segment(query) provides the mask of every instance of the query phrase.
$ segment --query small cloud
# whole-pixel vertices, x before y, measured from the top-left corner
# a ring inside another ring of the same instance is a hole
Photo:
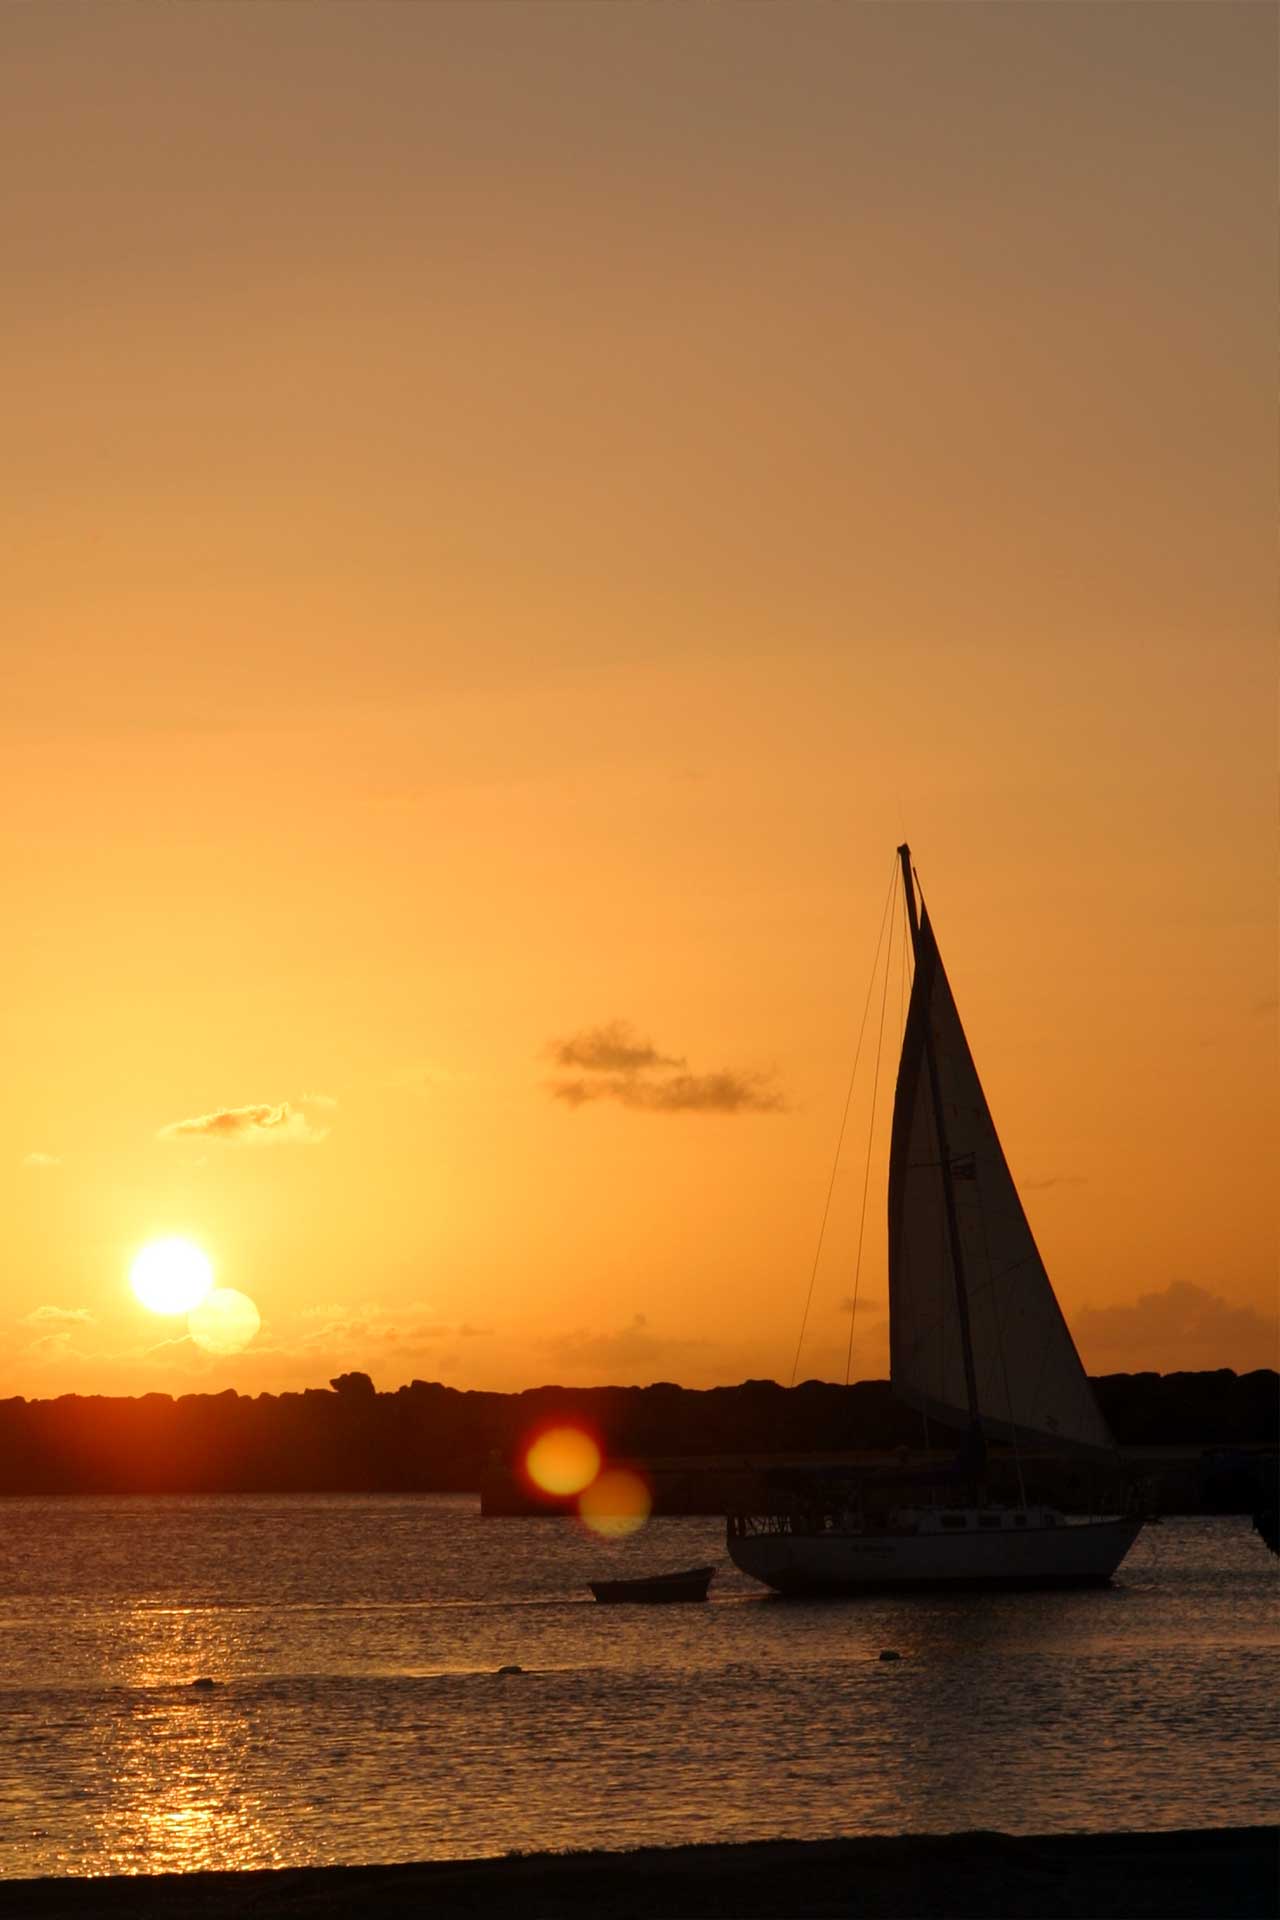
[[[334,1097],[327,1094],[316,1092],[308,1092],[300,1095],[296,1104],[303,1108],[309,1107],[327,1110],[336,1109],[340,1102]]]
[[[706,1350],[709,1343],[697,1338],[665,1337],[650,1332],[646,1314],[637,1312],[627,1326],[609,1333],[581,1329],[542,1340],[539,1345],[557,1367],[570,1372],[584,1370],[597,1373],[603,1368],[614,1368],[628,1372],[647,1372],[652,1376],[663,1366],[677,1364]]]
[[[598,1100],[612,1100],[629,1109],[659,1113],[706,1113],[775,1112],[785,1110],[781,1095],[762,1078],[726,1070],[702,1075],[682,1073],[657,1081],[618,1075],[592,1080],[579,1079],[551,1083],[552,1096],[573,1108]]]
[[[51,1327],[57,1326],[88,1325],[94,1323],[94,1315],[86,1308],[64,1308],[53,1305],[41,1305],[21,1317],[21,1325]]]
[[[286,1101],[276,1105],[264,1104],[218,1109],[202,1115],[172,1123],[160,1129],[157,1137],[161,1139],[197,1138],[214,1139],[233,1144],[315,1144],[327,1137],[328,1129],[315,1127],[300,1107]]]
[[[428,1303],[417,1301],[392,1311],[374,1301],[352,1308],[333,1302],[306,1309],[298,1316],[303,1330],[260,1350],[290,1357],[326,1354],[362,1357],[380,1369],[398,1359],[433,1356],[443,1344],[465,1339],[490,1337],[492,1328],[441,1320]]]
[[[578,1067],[581,1077],[556,1079],[548,1083],[552,1097],[573,1108],[597,1101],[612,1101],[629,1109],[659,1113],[781,1111],[784,1101],[764,1076],[727,1069],[702,1074],[688,1071],[685,1058],[662,1054],[649,1039],[641,1038],[626,1021],[616,1020],[552,1043],[549,1052],[560,1067]]]
[[[1087,1184],[1087,1176],[1059,1175],[1036,1180],[1022,1179],[1019,1184],[1023,1191],[1042,1191],[1057,1187],[1076,1187]]]
[[[615,1020],[552,1043],[551,1052],[558,1066],[596,1072],[630,1074],[649,1069],[684,1069],[685,1059],[662,1055],[650,1041],[637,1035],[626,1021]]]
[[[38,1151],[32,1151],[23,1156],[22,1163],[25,1167],[36,1169],[44,1169],[56,1167],[62,1164],[60,1157],[49,1153]]]
[[[84,1358],[71,1345],[71,1334],[69,1329],[61,1329],[41,1335],[21,1350],[24,1356],[41,1361],[48,1361],[71,1357]]]
[[[886,1305],[885,1298],[871,1294],[860,1293],[856,1303],[856,1309],[864,1313],[872,1312],[881,1313]],[[850,1314],[855,1311],[855,1302],[852,1295],[846,1295],[840,1300],[838,1309],[841,1313]]]
[[[194,1344],[189,1333],[185,1333],[178,1335],[168,1336],[141,1348],[128,1349],[123,1357],[132,1357],[136,1355],[146,1358],[178,1348],[191,1348]]]

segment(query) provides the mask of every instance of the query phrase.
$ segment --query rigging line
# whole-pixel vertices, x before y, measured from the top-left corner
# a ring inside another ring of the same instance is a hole
[[[901,912],[902,930],[899,1029],[899,1049],[900,1053],[905,1030],[907,999],[907,955],[910,944],[909,931],[909,920],[905,892],[901,897]]]
[[[895,858],[884,908],[848,1086],[808,1287],[796,1351],[788,1385],[794,1386],[817,1274],[825,1232],[839,1166],[842,1148],[866,1024],[897,875],[897,864]]]
[[[865,1231],[866,1212],[876,1113],[876,1106],[882,1054],[887,994],[892,965],[893,923],[891,919],[886,955],[868,1133],[868,1143],[864,1174],[854,1285],[846,1361],[845,1384],[849,1384],[851,1372],[854,1333],[860,1284],[860,1273]]]

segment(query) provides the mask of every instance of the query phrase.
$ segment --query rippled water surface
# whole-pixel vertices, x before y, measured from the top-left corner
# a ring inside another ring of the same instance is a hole
[[[875,1598],[827,1605],[777,1601],[726,1565],[719,1522],[660,1519],[629,1541],[602,1543],[563,1520],[483,1520],[465,1497],[9,1500],[0,1513],[0,1873],[18,1875],[416,1859],[537,1848],[975,1827],[1022,1831],[1252,1823],[1276,1819],[1277,1567],[1245,1519],[1174,1520],[1146,1529],[1109,1591]],[[720,1569],[705,1607],[600,1609],[585,1591],[586,1579],[711,1561]]]

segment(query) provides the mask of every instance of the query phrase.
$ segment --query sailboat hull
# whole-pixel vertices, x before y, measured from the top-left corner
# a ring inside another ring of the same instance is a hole
[[[818,1597],[896,1589],[947,1590],[1105,1585],[1113,1576],[1141,1529],[1141,1519],[1119,1518],[1013,1531],[955,1534],[933,1532],[891,1533],[744,1531],[735,1522],[729,1529],[726,1547],[739,1569],[782,1594]]]

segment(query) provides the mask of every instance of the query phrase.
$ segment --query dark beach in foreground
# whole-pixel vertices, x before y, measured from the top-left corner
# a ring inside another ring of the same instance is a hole
[[[995,1832],[682,1847],[383,1866],[0,1882],[0,1914],[40,1916],[193,1916],[195,1920],[221,1920],[221,1916],[474,1915],[486,1920],[625,1920],[692,1920],[696,1916],[911,1916],[1101,1920],[1103,1916],[1149,1916],[1151,1920],[1231,1920],[1274,1915],[1280,1903],[1280,1829],[1257,1827],[1160,1832],[1012,1837]]]

